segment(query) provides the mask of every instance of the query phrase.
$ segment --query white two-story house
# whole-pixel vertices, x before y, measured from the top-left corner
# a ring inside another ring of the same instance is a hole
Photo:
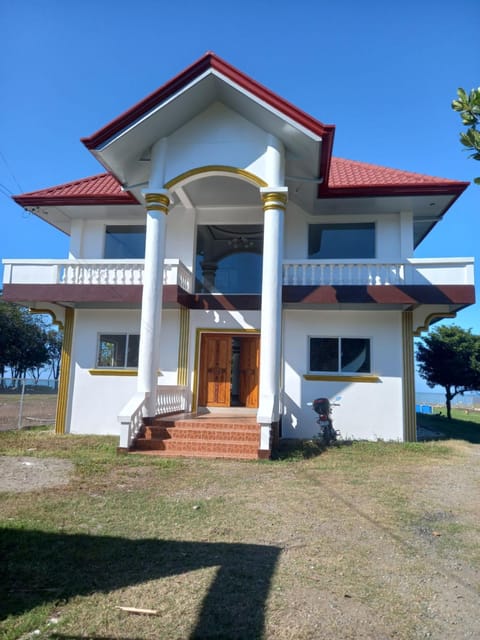
[[[82,142],[105,169],[100,175],[14,197],[18,204],[70,236],[69,257],[63,260],[5,260],[4,298],[50,313],[65,327],[56,427],[59,433],[119,434],[121,448],[130,448],[143,427],[160,414],[190,413],[190,432],[173,424],[154,435],[164,453],[268,457],[274,437],[309,438],[316,433],[315,416],[307,403],[317,397],[343,398],[335,411],[335,425],[346,438],[410,440],[416,439],[413,339],[435,319],[451,316],[474,301],[473,258],[414,259],[414,251],[468,184],[332,157],[334,126],[321,123],[273,93],[210,52],[145,99]],[[226,444],[214,448],[233,423],[241,430]],[[182,447],[170,446],[176,429],[183,437]],[[197,413],[199,428],[192,430]]]

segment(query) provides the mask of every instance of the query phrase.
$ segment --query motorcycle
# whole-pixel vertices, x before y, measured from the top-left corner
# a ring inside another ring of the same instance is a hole
[[[328,398],[318,398],[309,404],[318,415],[317,423],[319,427],[319,432],[316,438],[320,440],[327,446],[337,441],[338,436],[340,435],[339,431],[335,430],[333,426],[332,413],[332,406],[339,406],[338,402],[334,403],[331,403]],[[340,396],[335,399],[339,400]]]

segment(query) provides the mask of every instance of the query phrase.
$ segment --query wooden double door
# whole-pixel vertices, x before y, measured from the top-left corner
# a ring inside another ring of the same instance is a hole
[[[235,406],[253,408],[258,408],[259,386],[260,336],[255,334],[202,333],[201,338],[200,353],[198,406],[231,407]]]

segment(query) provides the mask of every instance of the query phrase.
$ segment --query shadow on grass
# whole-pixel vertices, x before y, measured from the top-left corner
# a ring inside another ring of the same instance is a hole
[[[43,604],[67,601],[74,596],[105,592],[151,580],[177,575],[207,567],[218,567],[215,578],[203,600],[195,628],[190,638],[220,637],[237,638],[259,638],[263,635],[265,602],[269,592],[271,579],[281,550],[277,547],[245,544],[211,543],[148,539],[132,540],[114,537],[65,534],[6,528],[0,532],[0,556],[2,560],[2,592],[0,596],[0,618],[21,614]]]
[[[351,446],[352,441],[344,440],[339,440],[327,447],[320,439],[285,439],[280,440],[279,446],[272,452],[272,460],[283,461],[291,460],[290,461],[314,458],[319,456],[330,448]]]
[[[480,426],[478,422],[469,420],[449,419],[442,415],[432,415],[417,413],[417,427],[423,428],[432,433],[431,438],[428,433],[424,439],[433,440],[455,439],[462,440],[475,444],[480,444]]]

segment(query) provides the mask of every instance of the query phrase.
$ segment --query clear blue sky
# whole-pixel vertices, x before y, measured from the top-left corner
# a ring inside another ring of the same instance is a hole
[[[58,258],[67,256],[67,237],[22,210],[1,193],[35,190],[103,171],[78,139],[90,134],[147,95],[206,52],[210,50],[325,123],[336,124],[334,155],[453,179],[471,180],[480,173],[480,163],[467,159],[458,142],[460,119],[449,107],[459,85],[469,89],[480,85],[480,8],[478,0],[405,0],[399,2],[344,0],[340,2],[317,0],[277,1],[247,0],[239,4],[222,1],[86,0],[76,2],[65,0],[0,1],[0,211],[1,217],[0,258]],[[480,264],[480,187],[472,185],[419,247],[417,257],[475,256]],[[480,334],[479,305],[461,312],[455,322]]]

